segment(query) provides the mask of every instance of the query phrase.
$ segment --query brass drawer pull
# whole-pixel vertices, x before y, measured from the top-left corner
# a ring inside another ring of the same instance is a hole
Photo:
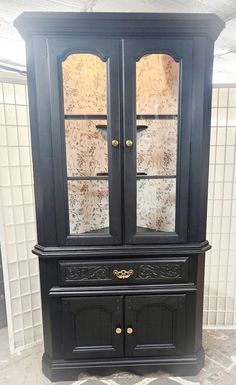
[[[127,331],[127,335],[128,333],[129,335],[133,333],[133,331],[134,331],[132,327],[128,327],[126,331]]]
[[[117,270],[113,270],[113,273],[117,278],[122,279],[126,279],[133,275],[134,274],[134,270],[132,269],[128,270],[124,270],[124,269],[119,271]]]
[[[122,329],[119,327],[118,326],[115,330],[115,333],[118,335],[122,333]]]

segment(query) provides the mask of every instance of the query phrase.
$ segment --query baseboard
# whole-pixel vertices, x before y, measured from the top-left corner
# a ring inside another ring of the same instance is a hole
[[[107,374],[119,370],[129,370],[141,374],[162,369],[170,371],[173,375],[196,375],[204,365],[204,350],[200,349],[195,355],[169,356],[146,358],[128,358],[104,359],[83,360],[78,361],[74,360],[51,360],[45,353],[42,362],[43,373],[53,382],[60,381],[70,381],[77,380],[79,372],[84,371],[88,371],[92,373]]]

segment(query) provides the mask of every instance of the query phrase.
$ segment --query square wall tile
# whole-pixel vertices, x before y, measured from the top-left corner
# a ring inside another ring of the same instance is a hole
[[[21,146],[29,146],[30,142],[29,144],[29,127],[27,126],[18,126],[18,130],[19,144]]]
[[[33,203],[33,199],[32,186],[23,186],[22,188],[23,194],[23,198],[24,204],[31,204]]]
[[[12,206],[12,199],[11,188],[9,187],[2,187],[1,190],[1,198],[3,207]]]
[[[7,143],[6,126],[4,125],[0,125],[0,146],[6,146],[7,144]],[[3,119],[3,115],[4,115],[2,106],[0,104],[0,123]]]
[[[25,242],[21,242],[23,243],[19,243],[15,246],[17,247],[18,259],[21,260],[27,260],[28,256],[27,249],[27,243]]]
[[[10,170],[11,179],[11,183],[13,186],[20,185],[21,185],[21,176],[20,167],[16,166],[17,167],[11,167]]]
[[[31,222],[35,222],[35,214],[33,205],[25,205],[24,207],[24,211],[25,221],[26,223]]]
[[[14,124],[14,126],[6,126],[7,138],[7,142],[8,146],[17,146],[18,144],[18,137],[17,128]]]
[[[234,87],[230,88],[229,89],[229,105],[232,107],[236,107],[236,88],[232,88]]]
[[[28,125],[27,106],[26,108],[26,106],[22,106],[18,105],[16,106],[17,118],[17,124],[20,125],[24,125],[22,126]]]
[[[14,216],[15,224],[23,224],[24,222],[24,210],[23,205],[19,205],[21,206],[17,206],[13,207],[14,212]]]
[[[41,324],[42,320],[41,311],[41,309],[36,309],[38,310],[33,310],[33,324],[36,325]]]
[[[24,340],[26,345],[30,344],[34,342],[34,336],[33,329],[34,328],[30,327],[26,329],[24,329]]]
[[[14,89],[14,85],[10,83],[2,83],[3,95],[3,100],[5,104],[15,104],[15,98]]]
[[[5,112],[4,105],[2,104],[0,104],[0,125],[5,125],[6,121],[5,116]]]
[[[28,260],[24,260],[26,261],[19,261],[19,272],[20,278],[28,277],[29,275],[29,273]]]
[[[23,322],[24,328],[28,328],[32,327],[33,324],[32,319],[32,313],[30,312],[26,312],[28,313],[23,313]]]
[[[39,267],[38,258],[31,258],[33,259],[29,259],[29,267],[30,275],[39,275]]]
[[[22,310],[23,312],[27,312],[31,311],[31,296],[29,295],[24,295],[24,297],[23,295],[21,299],[22,303]]]
[[[16,262],[12,262],[14,263],[9,263],[8,266],[9,279],[10,281],[14,280],[19,279],[19,274],[18,263]]]
[[[229,108],[228,111],[228,123],[227,121],[228,126],[234,126],[235,128],[236,124],[236,108],[232,107],[234,108]]]
[[[225,146],[226,140],[226,128],[224,127],[218,127],[217,132],[216,145],[218,146],[220,145]]]
[[[21,307],[21,301],[20,297],[16,298],[13,298],[12,301],[12,312],[13,316],[20,314],[22,310]]]
[[[29,147],[25,146],[19,148],[20,152],[20,162],[22,166],[29,166],[31,163],[30,155],[30,151]]]
[[[13,225],[14,225],[13,210],[13,208],[11,207],[4,207],[3,211],[4,213],[4,222],[6,226]]]
[[[8,147],[9,160],[10,166],[19,166],[20,164],[19,152],[19,148],[17,147],[15,147],[11,146],[13,147]]]
[[[38,292],[40,289],[39,281],[39,277],[38,276],[34,276],[30,278],[31,286],[32,293],[33,292]]]
[[[23,242],[27,241],[26,240],[26,238],[25,225],[23,224],[21,225],[16,225],[15,227],[16,235],[16,239],[18,243]]]
[[[14,226],[9,226],[5,228],[5,240],[7,245],[15,244],[16,240],[15,234],[15,230]]]
[[[27,240],[36,240],[36,233],[35,224],[33,223],[26,223],[26,234]]]
[[[21,180],[23,185],[32,185],[33,181],[32,180],[31,170],[30,166],[24,166],[22,167],[21,168]]]
[[[31,297],[32,303],[32,309],[37,309],[41,307],[41,304],[40,293],[33,293]]]
[[[42,339],[42,326],[40,325],[35,325],[33,331],[34,329],[34,340],[37,341]]]
[[[23,201],[22,189],[21,186],[13,186],[12,189],[12,195],[13,205],[22,205]]]
[[[6,125],[16,125],[17,123],[16,114],[16,110],[15,105],[5,104],[5,117]]]
[[[23,329],[23,318],[21,314],[19,315],[13,316],[13,327],[15,332],[20,331]]]
[[[0,167],[7,166],[9,165],[9,161],[8,150],[6,147],[1,147],[0,156]],[[1,115],[1,110],[0,113]]]
[[[16,104],[22,105],[26,105],[26,89],[25,91],[26,86],[21,84],[16,84],[14,85],[15,89],[15,98]]]
[[[31,293],[30,282],[29,278],[24,278],[20,280],[20,286],[21,294],[24,295],[30,295]]]
[[[15,349],[20,348],[18,347],[24,346],[24,332],[22,331],[18,331],[20,332],[15,332],[14,335],[14,345]]]
[[[7,257],[8,263],[15,262],[17,261],[17,249],[15,244],[11,244],[13,245],[7,245],[6,248]]]
[[[225,143],[229,146],[235,147],[234,146],[235,142],[236,128],[236,127],[227,127],[227,143]]]

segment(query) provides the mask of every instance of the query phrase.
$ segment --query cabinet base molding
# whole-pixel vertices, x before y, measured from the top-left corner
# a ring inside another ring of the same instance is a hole
[[[119,370],[128,370],[140,375],[151,371],[164,370],[170,371],[171,375],[182,376],[192,376],[197,374],[201,370],[204,365],[205,356],[204,349],[202,348],[194,355],[188,355],[167,357],[141,358],[132,359],[126,358],[95,360],[96,359],[88,360],[75,360],[71,361],[63,360],[52,360],[45,354],[43,355],[42,364],[42,369],[45,376],[49,378],[52,382],[63,381],[73,381],[78,379],[79,373],[84,371],[92,374],[107,375]]]

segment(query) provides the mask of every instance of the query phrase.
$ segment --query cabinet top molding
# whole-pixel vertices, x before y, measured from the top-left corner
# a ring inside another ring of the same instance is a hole
[[[207,36],[214,40],[218,37],[225,24],[217,15],[208,13],[201,14],[187,13],[116,13],[104,12],[106,13],[80,12],[24,12],[15,19],[14,25],[24,39],[28,38],[35,35],[48,37],[58,35],[65,36],[77,34],[86,35],[106,36],[108,34],[113,37],[146,36],[182,37]]]

